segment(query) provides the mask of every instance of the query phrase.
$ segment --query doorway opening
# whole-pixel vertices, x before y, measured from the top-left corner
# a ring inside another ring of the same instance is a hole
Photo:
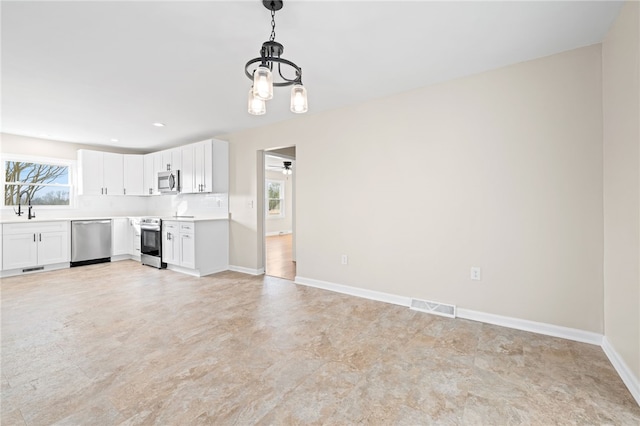
[[[294,281],[296,274],[295,235],[295,146],[283,148],[264,150],[264,234],[265,274]]]

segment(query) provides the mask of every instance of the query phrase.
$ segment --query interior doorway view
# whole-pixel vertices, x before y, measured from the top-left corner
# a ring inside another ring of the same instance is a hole
[[[274,276],[290,280],[294,280],[296,274],[295,243],[295,147],[284,148],[265,151],[264,195],[265,217],[264,229],[265,233],[265,274]]]

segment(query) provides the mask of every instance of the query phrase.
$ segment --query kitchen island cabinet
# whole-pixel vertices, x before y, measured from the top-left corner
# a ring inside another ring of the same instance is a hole
[[[203,276],[223,271],[228,269],[228,244],[229,232],[228,219],[214,219],[193,221],[177,220],[162,220],[162,252],[163,262],[167,263],[167,268],[173,270],[197,276]]]

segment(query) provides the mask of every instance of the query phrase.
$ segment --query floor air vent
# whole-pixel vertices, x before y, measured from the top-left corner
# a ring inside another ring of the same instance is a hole
[[[431,301],[420,300],[416,299],[412,299],[410,309],[433,314],[454,318],[456,317],[456,308],[454,305],[450,305]]]

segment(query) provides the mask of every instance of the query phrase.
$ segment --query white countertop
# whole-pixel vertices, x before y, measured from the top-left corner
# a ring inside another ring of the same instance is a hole
[[[201,216],[189,217],[161,216],[161,221],[168,221],[191,222],[208,221],[223,220],[229,220],[225,217],[209,217]]]
[[[26,214],[25,216],[0,220],[0,224],[29,223],[49,222],[60,221],[74,221],[97,220],[127,218],[155,217],[157,216],[110,216],[88,217],[77,217],[55,218],[37,217],[33,219],[27,219]],[[229,220],[225,217],[208,217],[204,216],[186,217],[160,216],[161,220],[173,221],[196,222],[201,221],[224,220]]]

